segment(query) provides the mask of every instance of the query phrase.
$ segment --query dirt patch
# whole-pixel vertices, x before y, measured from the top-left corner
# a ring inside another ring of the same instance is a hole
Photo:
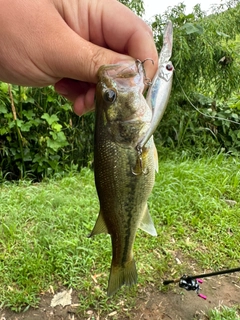
[[[72,305],[64,307],[59,306],[52,308],[50,305],[54,294],[46,294],[42,296],[38,309],[31,308],[23,313],[15,313],[6,309],[0,311],[0,320],[79,320],[83,319],[96,320],[108,319],[133,320],[193,320],[193,319],[204,320],[208,319],[207,314],[209,310],[219,306],[219,305],[232,306],[240,304],[240,281],[238,275],[231,275],[227,276],[207,278],[201,286],[201,293],[207,296],[207,300],[200,299],[195,292],[182,289],[177,286],[172,286],[168,292],[162,292],[153,286],[149,286],[139,292],[138,298],[136,300],[136,306],[129,312],[122,311],[121,313],[113,312],[109,314],[98,316],[100,310],[90,311],[84,316],[78,315],[78,296],[77,292],[73,292],[72,297]]]
[[[219,306],[220,305],[231,306],[240,304],[240,289],[239,282],[236,277],[230,277],[216,277],[203,281],[205,282],[201,285],[202,289],[201,292],[208,297],[206,300],[201,299],[195,292],[186,290],[176,287],[175,292],[171,291],[164,293],[158,292],[154,290],[146,292],[146,296],[139,300],[139,304],[137,308],[137,313],[130,319],[134,319],[151,320],[149,319],[159,320],[163,319],[186,320],[200,319],[203,320],[208,319],[207,314],[209,310]]]

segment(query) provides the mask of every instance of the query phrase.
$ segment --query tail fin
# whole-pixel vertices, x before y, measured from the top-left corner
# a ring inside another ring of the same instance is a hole
[[[137,283],[137,272],[135,262],[133,258],[132,260],[126,263],[125,266],[111,266],[110,276],[109,278],[107,294],[109,296],[111,296],[116,293],[116,291],[120,289],[123,285],[132,286],[132,285]]]

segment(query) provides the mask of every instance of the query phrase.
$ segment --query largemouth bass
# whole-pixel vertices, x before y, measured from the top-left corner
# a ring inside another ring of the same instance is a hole
[[[139,142],[145,138],[151,128],[153,118],[153,110],[146,101],[143,95],[145,76],[143,65],[139,60],[129,66],[129,64],[103,65],[98,72],[98,81],[96,89],[96,115],[94,149],[94,162],[95,182],[100,204],[100,212],[90,237],[103,232],[110,234],[112,243],[112,261],[107,293],[109,297],[116,292],[122,285],[134,285],[137,281],[137,272],[133,254],[133,246],[138,228],[139,228],[154,236],[158,235],[148,210],[147,200],[152,190],[155,179],[155,172],[158,168],[157,152],[152,135],[139,147]]]

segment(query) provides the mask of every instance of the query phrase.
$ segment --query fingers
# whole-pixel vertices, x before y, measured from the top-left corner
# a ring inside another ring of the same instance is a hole
[[[126,7],[117,1],[113,0],[96,0],[86,1],[74,0],[79,4],[71,7],[75,10],[71,11],[68,2],[63,2],[64,9],[58,9],[62,18],[63,15],[62,23],[54,24],[53,28],[57,26],[57,32],[53,30],[54,34],[59,33],[62,37],[56,37],[54,44],[55,52],[61,53],[61,56],[52,55],[51,67],[52,65],[58,77],[67,77],[93,83],[97,81],[96,77],[97,71],[102,64],[111,64],[133,59],[138,59],[143,60],[147,58],[152,58],[155,62],[155,66],[150,63],[146,64],[146,71],[151,79],[157,68],[157,53],[150,28],[138,17]]]
[[[124,53],[134,58],[142,61],[148,58],[152,59],[154,62],[154,66],[150,63],[146,64],[147,77],[152,78],[157,69],[158,54],[156,48],[153,38],[152,32],[150,28],[142,19],[137,16],[129,9],[117,1],[107,0],[109,4],[108,6],[104,7],[103,18],[102,17],[103,33],[107,44],[113,51]],[[117,13],[119,14],[113,14],[113,12]]]
[[[59,81],[55,84],[55,90],[66,98],[74,103],[73,109],[76,114],[81,115],[90,111],[93,110],[94,106],[95,86],[94,84],[78,81],[71,79],[64,78]]]
[[[74,100],[74,104],[73,109],[76,114],[80,116],[88,112],[93,110],[95,106],[94,105],[95,87],[90,87],[86,93],[85,95],[79,95],[75,101]]]
[[[47,60],[48,64],[44,66],[47,73],[56,78],[69,78],[96,84],[97,80],[97,71],[101,65],[105,64],[114,63],[121,61],[131,60],[133,58],[120,54],[116,53],[108,49],[103,48],[91,43],[80,37],[69,28],[66,31],[66,26],[62,27],[62,28],[58,26],[61,39],[57,39],[52,43],[48,43],[49,53]],[[58,54],[53,52],[55,49]]]
[[[147,77],[152,78],[157,68],[157,54],[151,32],[148,26],[138,17],[126,7],[116,0],[43,0],[39,1],[25,0],[19,2],[8,0],[8,2],[3,1],[0,12],[0,24],[2,44],[0,51],[0,80],[21,85],[42,87],[51,84],[55,84],[56,90],[75,102],[74,107],[78,114],[92,107],[94,96],[94,85],[97,81],[97,71],[102,64],[112,64],[122,62],[132,62],[136,59],[144,60],[149,57],[155,61],[155,66],[148,61],[145,65]],[[77,82],[68,79],[79,80]]]

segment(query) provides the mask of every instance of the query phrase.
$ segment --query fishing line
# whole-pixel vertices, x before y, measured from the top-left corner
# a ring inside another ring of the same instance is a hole
[[[240,123],[236,121],[220,117],[208,115],[199,110],[191,101],[189,97],[188,97],[181,84],[177,76],[176,71],[175,69],[176,80],[177,78],[178,84],[179,84],[182,91],[187,100],[194,109],[200,114],[206,117],[211,118],[217,120],[221,120],[230,122],[235,124],[240,125]]]

